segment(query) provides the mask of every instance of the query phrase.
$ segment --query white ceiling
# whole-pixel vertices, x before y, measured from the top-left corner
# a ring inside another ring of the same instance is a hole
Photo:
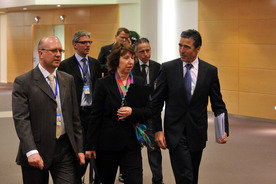
[[[140,3],[140,0],[76,0],[26,0],[0,0],[0,13],[12,12],[19,11],[23,11],[23,8],[27,8],[27,10],[47,9],[51,9],[58,8],[57,5],[61,5],[61,8],[68,7],[75,7],[91,5],[103,5],[114,4],[135,3]]]

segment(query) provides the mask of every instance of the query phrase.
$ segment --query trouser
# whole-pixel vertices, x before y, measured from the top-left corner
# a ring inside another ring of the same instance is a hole
[[[153,147],[153,149],[147,148],[148,157],[148,161],[150,166],[150,168],[152,172],[152,183],[155,184],[160,184],[163,182],[162,167],[162,158],[161,151],[157,144],[155,142],[155,134],[152,128],[151,124],[148,127],[148,128],[147,132],[146,132],[150,139]],[[151,123],[150,121],[148,122]]]
[[[26,166],[22,166],[23,183],[26,184],[48,184],[49,180],[49,172],[50,172],[53,179],[53,183],[58,184],[75,184],[76,172],[76,158],[74,155],[74,153],[67,135],[62,135],[57,141],[56,147],[55,150],[55,155],[52,163],[49,169],[45,169],[41,170],[38,168],[33,167],[29,166],[25,167]]]
[[[96,164],[100,178],[103,184],[114,184],[117,172],[119,166],[124,178],[124,183],[127,184],[142,184],[142,163],[141,150],[137,149],[138,150],[130,150],[126,148],[120,151],[97,151],[97,155]],[[97,177],[96,179],[96,183],[98,183]]]
[[[186,137],[183,135],[179,143],[175,149],[171,150],[169,150],[171,163],[173,171],[175,178],[176,184],[197,184],[198,182],[198,174],[203,150],[192,152],[190,151],[188,146]]]

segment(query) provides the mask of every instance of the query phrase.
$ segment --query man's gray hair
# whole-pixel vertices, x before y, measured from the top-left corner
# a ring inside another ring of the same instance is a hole
[[[90,32],[82,31],[77,31],[74,35],[72,41],[73,46],[74,44],[74,43],[78,42],[80,38],[80,37],[84,36],[88,36],[90,38],[91,33]]]

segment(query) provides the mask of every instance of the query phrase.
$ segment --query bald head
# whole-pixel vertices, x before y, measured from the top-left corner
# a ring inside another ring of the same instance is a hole
[[[38,47],[39,61],[42,67],[48,71],[48,72],[53,73],[54,71],[59,65],[60,64],[63,51],[62,46],[60,41],[57,37],[53,36],[45,36],[47,37],[43,37],[39,42]]]

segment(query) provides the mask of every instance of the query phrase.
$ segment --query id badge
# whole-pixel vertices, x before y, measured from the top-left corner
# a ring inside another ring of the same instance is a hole
[[[61,126],[61,113],[57,113],[57,125],[60,126]]]
[[[83,91],[84,89],[84,94],[90,94],[90,90],[89,85],[84,85]]]

